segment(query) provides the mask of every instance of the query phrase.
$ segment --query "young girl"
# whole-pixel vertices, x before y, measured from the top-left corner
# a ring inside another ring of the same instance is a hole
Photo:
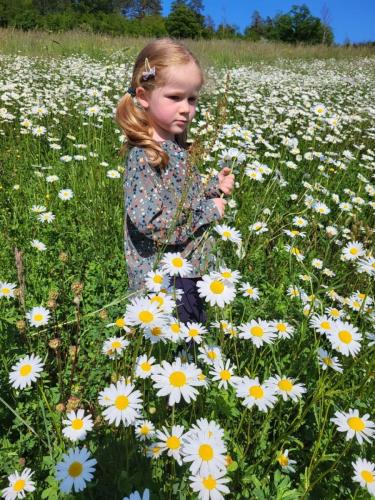
[[[136,60],[130,86],[118,105],[116,118],[126,137],[127,158],[125,174],[125,251],[129,284],[129,291],[144,291],[146,275],[156,269],[165,252],[178,252],[192,264],[193,270],[185,277],[176,277],[175,287],[184,291],[176,306],[179,318],[182,322],[193,321],[204,323],[206,318],[202,301],[197,292],[196,283],[202,275],[212,270],[213,259],[212,250],[214,242],[212,237],[207,237],[208,224],[223,217],[226,201],[220,197],[221,193],[230,194],[233,188],[234,177],[227,168],[223,169],[217,178],[210,181],[207,186],[203,186],[199,172],[189,161],[186,148],[187,128],[195,114],[198,95],[203,83],[203,74],[198,61],[188,48],[179,42],[166,38],[151,42],[141,51]]]

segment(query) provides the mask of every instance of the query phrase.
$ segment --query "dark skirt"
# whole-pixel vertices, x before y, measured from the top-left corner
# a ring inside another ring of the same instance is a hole
[[[198,322],[205,325],[207,318],[204,308],[204,300],[199,296],[196,284],[201,278],[200,277],[194,278],[182,278],[177,276],[175,283],[176,289],[180,289],[184,292],[181,299],[177,299],[177,312],[178,318],[182,323],[193,322]]]

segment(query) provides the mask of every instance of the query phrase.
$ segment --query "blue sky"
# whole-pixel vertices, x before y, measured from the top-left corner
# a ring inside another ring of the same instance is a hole
[[[262,17],[273,16],[279,12],[287,12],[293,4],[301,5],[303,2],[307,5],[314,16],[321,17],[324,5],[328,8],[330,24],[333,30],[336,43],[343,43],[345,39],[349,38],[351,42],[357,42],[375,40],[375,0],[308,0],[304,1],[270,0],[203,0],[204,14],[212,17],[216,25],[223,21],[239,26],[241,33],[245,27],[250,24],[251,15],[254,10],[258,10]],[[162,0],[164,16],[169,13],[172,0]]]

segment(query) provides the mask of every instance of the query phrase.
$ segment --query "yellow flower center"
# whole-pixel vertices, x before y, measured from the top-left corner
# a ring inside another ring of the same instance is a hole
[[[74,462],[69,466],[68,473],[69,475],[74,478],[79,476],[82,474],[83,468],[82,464],[79,462]]]
[[[27,482],[23,479],[17,479],[13,485],[13,490],[18,493],[18,492],[22,491],[26,483]]]
[[[358,417],[352,417],[348,419],[347,422],[350,428],[356,431],[363,431],[363,430],[365,427],[365,425],[362,419]]]
[[[210,475],[209,475],[203,479],[203,486],[208,490],[212,490],[216,487],[217,481]]]
[[[180,327],[178,323],[173,323],[170,326],[170,328],[174,334],[175,332],[176,334],[180,332]]]
[[[164,304],[164,298],[160,296],[154,296],[153,298],[152,296],[151,302],[156,302],[161,306],[165,305]]]
[[[155,327],[151,329],[151,334],[154,336],[160,336],[162,332],[161,328],[159,327]]]
[[[143,371],[147,372],[151,370],[151,364],[149,362],[145,361],[146,362],[143,362],[140,366]]]
[[[43,319],[43,315],[39,313],[36,313],[34,316],[34,320],[37,321],[41,321]]]
[[[251,334],[256,337],[262,337],[264,335],[264,331],[262,327],[258,326],[255,326],[251,328],[250,331]]]
[[[231,377],[231,375],[229,371],[224,369],[220,373],[220,378],[225,381],[228,381]]]
[[[333,364],[332,359],[328,357],[325,357],[321,360],[328,366],[332,366]]]
[[[140,431],[141,434],[146,435],[148,434],[150,429],[149,428],[148,426],[144,424],[144,425],[141,426]]]
[[[224,231],[222,235],[223,236],[227,238],[230,238],[231,237],[231,233],[228,231]]]
[[[350,332],[345,330],[340,330],[338,334],[339,338],[343,343],[348,344],[352,341],[352,336]]]
[[[362,470],[364,471],[361,471],[361,476],[363,480],[367,483],[371,483],[375,481],[374,474],[370,473],[372,472],[367,470]]]
[[[288,457],[284,455],[282,455],[278,457],[278,461],[280,465],[284,467],[288,465],[289,461]]]
[[[178,437],[174,436],[170,436],[167,440],[166,442],[166,446],[171,449],[178,449],[180,446],[180,440]]]
[[[186,375],[181,371],[174,371],[169,377],[170,384],[175,387],[181,387],[185,385],[187,381]]]
[[[199,335],[199,331],[197,329],[191,328],[188,333],[189,337],[194,337],[198,335]]]
[[[358,297],[360,300],[364,300],[366,296],[366,294],[360,293],[359,292]]]
[[[278,331],[283,333],[286,332],[287,328],[285,324],[283,323],[277,323],[276,327]]]
[[[264,391],[261,386],[257,385],[256,385],[249,388],[249,395],[254,398],[257,399],[261,399],[264,395]]]
[[[293,230],[290,232],[294,235],[299,235],[299,231],[297,230]]]
[[[335,308],[333,308],[330,313],[332,313],[330,314],[334,317],[339,317],[340,315],[339,311]]]
[[[219,294],[223,293],[224,289],[224,285],[221,281],[215,280],[210,284],[210,290],[215,294]]]
[[[126,396],[122,395],[119,395],[115,400],[115,407],[119,410],[121,411],[127,408],[129,404],[129,400]]]
[[[331,324],[327,321],[322,321],[320,325],[321,327],[322,328],[326,330],[330,329],[331,328]]]
[[[74,430],[78,430],[82,429],[82,428],[84,424],[82,419],[77,419],[79,418],[72,420],[71,426]]]
[[[115,325],[120,328],[124,327],[125,325],[125,320],[123,318],[119,318],[115,321]]]
[[[278,382],[278,386],[280,390],[288,392],[292,390],[293,388],[293,384],[287,379],[283,379]]]
[[[249,288],[246,290],[249,295],[252,295],[254,292],[253,288]]]
[[[27,376],[31,373],[32,369],[32,366],[30,364],[26,364],[22,366],[20,370],[20,375],[23,376]]]
[[[153,278],[154,283],[158,284],[162,284],[163,280],[163,277],[160,275],[155,275]]]
[[[217,357],[217,355],[215,351],[208,351],[207,354],[208,357],[212,360],[216,359]]]
[[[227,271],[223,272],[221,274],[223,278],[230,278],[232,277],[232,273]]]
[[[144,323],[149,323],[154,319],[154,315],[149,311],[141,311],[139,314],[139,320]]]
[[[10,289],[6,287],[3,287],[1,290],[4,295],[6,295],[10,293]]]
[[[201,459],[207,461],[212,460],[212,459],[214,456],[214,452],[212,446],[208,444],[202,444],[199,448],[199,452],[198,452]]]
[[[158,455],[156,454],[160,451],[160,447],[156,447],[158,446],[152,448],[152,452],[154,455]]]
[[[121,342],[117,340],[115,341],[113,341],[111,345],[112,349],[121,348]]]
[[[176,257],[172,259],[172,264],[174,267],[181,268],[183,265],[183,259],[179,257]]]
[[[356,248],[352,248],[351,247],[350,252],[352,255],[356,255],[358,253],[358,249]]]
[[[361,304],[357,301],[353,301],[353,307],[358,308],[362,307],[361,306]]]

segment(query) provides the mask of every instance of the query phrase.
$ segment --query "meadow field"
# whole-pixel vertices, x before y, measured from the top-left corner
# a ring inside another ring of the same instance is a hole
[[[0,241],[0,488],[5,498],[58,499],[63,498],[116,500],[125,498],[184,499],[367,499],[375,495],[375,396],[374,224],[375,194],[375,54],[371,48],[309,48],[233,42],[187,42],[202,60],[207,80],[189,133],[193,141],[192,158],[207,183],[226,165],[233,169],[237,183],[222,220],[206,230],[215,237],[216,272],[205,275],[199,284],[208,315],[207,325],[182,325],[176,316],[173,277],[182,262],[178,256],[167,256],[148,281],[148,292],[140,297],[128,292],[123,243],[124,206],[122,136],[113,116],[116,105],[129,83],[134,57],[145,41],[81,34],[40,34],[0,30]]]

